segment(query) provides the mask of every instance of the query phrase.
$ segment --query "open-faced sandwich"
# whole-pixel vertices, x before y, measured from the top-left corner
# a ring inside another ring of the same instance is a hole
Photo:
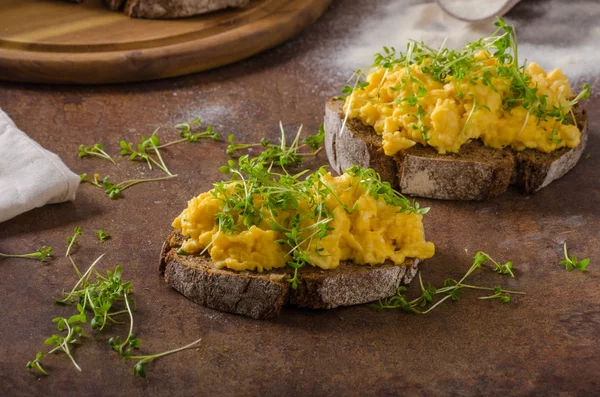
[[[587,133],[585,112],[576,106],[579,100],[589,97],[590,89],[587,83],[577,96],[572,91],[567,78],[558,68],[548,73],[535,63],[519,65],[516,36],[512,28],[499,18],[496,31],[490,37],[468,44],[460,51],[429,47],[423,43],[410,42],[405,53],[396,53],[395,49],[384,47],[384,53],[377,54],[371,67],[357,71],[355,84],[343,90],[345,97],[331,99],[327,104],[325,120],[327,154],[331,165],[337,172],[354,165],[373,168],[402,193],[440,199],[473,200],[488,199],[506,191],[511,184],[528,193],[535,192],[566,173],[577,163],[586,145]]]
[[[336,177],[321,169],[309,175],[307,171],[294,175],[273,172],[272,166],[256,158],[242,156],[237,163],[232,160],[221,171],[232,176],[231,180],[215,183],[213,189],[189,200],[187,208],[173,221],[173,231],[165,243],[161,254],[160,269],[168,283],[191,300],[211,308],[261,319],[275,318],[286,303],[308,308],[331,308],[368,302],[394,295],[399,285],[408,283],[414,277],[419,261],[434,256],[434,244],[425,241],[422,219],[427,210],[396,192],[371,169],[355,166]]]

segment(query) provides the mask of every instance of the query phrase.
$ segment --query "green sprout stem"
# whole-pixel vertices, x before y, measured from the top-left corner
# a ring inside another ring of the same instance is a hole
[[[135,185],[143,183],[161,181],[167,180],[172,178],[177,177],[176,173],[175,175],[171,175],[163,177],[156,178],[142,179],[127,180],[119,183],[117,185],[121,191],[123,191]]]
[[[67,299],[71,298],[79,286],[83,283],[87,282],[88,279],[91,274],[92,270],[105,254],[102,254],[91,264],[84,274],[80,277],[78,281],[73,288],[70,293],[66,294],[62,294],[66,297],[62,300],[58,300],[57,302],[62,303],[67,301]]]
[[[10,254],[0,253],[0,257],[9,258],[20,258],[38,260],[44,262],[46,257],[51,257],[52,247],[46,246],[42,246],[36,251],[32,253],[20,254]]]
[[[97,143],[92,146],[88,146],[82,145],[79,146],[79,152],[78,156],[80,157],[90,156],[94,156],[102,158],[108,160],[114,164],[116,164],[112,157],[107,153],[104,150],[103,146],[101,144]]]
[[[94,178],[90,179],[86,174],[82,174],[81,179],[83,181],[88,182],[97,187],[103,189],[106,194],[112,199],[117,199],[121,197],[121,193],[125,190],[135,185],[143,183],[150,182],[162,181],[177,177],[177,175],[169,175],[162,177],[157,178],[139,179],[126,180],[115,184],[109,182],[109,176],[107,176],[100,182],[98,174],[94,174]]]
[[[384,300],[380,300],[378,304],[372,307],[377,310],[402,308],[404,311],[420,314],[427,314],[440,305],[449,299],[458,300],[463,289],[471,289],[487,291],[493,291],[492,295],[478,297],[478,299],[498,299],[505,303],[509,303],[511,294],[525,295],[524,292],[508,290],[503,289],[497,286],[493,287],[478,286],[464,283],[467,278],[491,258],[483,252],[479,252],[474,256],[474,260],[472,265],[459,281],[451,279],[447,279],[441,288],[435,288],[430,285],[426,288],[422,280],[421,273],[418,275],[420,287],[422,292],[421,296],[409,301],[405,298],[403,294],[408,288],[399,286],[397,294]],[[498,272],[498,267],[505,269],[495,262],[497,266],[496,272],[503,274],[510,274],[504,271]],[[434,296],[444,294],[442,298],[434,302]],[[418,310],[417,307],[425,307],[429,305],[425,310]],[[511,276],[514,276],[511,271]]]
[[[160,149],[168,147],[174,145],[182,143],[188,141],[188,139],[184,138],[176,140],[157,146],[157,149]]]
[[[187,345],[175,349],[160,353],[152,355],[146,355],[130,356],[127,358],[132,359],[142,359],[150,361],[154,360],[158,358],[162,357],[182,351],[190,348],[197,344],[201,341],[201,338]]]
[[[201,338],[189,344],[182,347],[160,353],[151,355],[146,355],[128,356],[124,357],[124,360],[131,359],[135,359],[140,360],[133,366],[134,374],[141,377],[145,378],[145,374],[144,367],[151,362],[159,358],[179,352],[193,347],[201,341]]]
[[[28,369],[32,369],[32,368],[36,369],[42,374],[46,376],[48,376],[49,375],[47,371],[46,371],[41,363],[41,360],[45,357],[43,353],[39,352],[36,355],[34,360],[30,361],[26,364],[26,368]]]
[[[68,346],[68,343],[72,340],[74,333],[74,327],[71,327],[68,323],[68,319],[62,318],[67,329],[67,336],[64,337],[58,346],[48,352],[50,354],[54,353],[59,350],[62,350],[70,359],[77,370],[81,372],[81,368],[77,363],[72,355]]]
[[[117,351],[123,356],[128,358],[129,354],[125,349],[126,346],[129,345],[135,349],[139,345],[140,341],[134,337],[133,332],[133,323],[134,325],[133,314],[129,304],[129,300],[126,292],[123,293],[126,310],[120,312],[125,312],[129,314],[130,324],[128,334],[124,342],[118,345],[119,338],[117,336],[116,342],[109,341],[113,350]]]
[[[72,255],[68,255],[68,257],[67,257],[70,261],[73,267],[75,272],[79,278],[83,277],[80,271],[71,256]]]
[[[150,156],[149,158],[155,162],[163,171],[167,173],[168,176],[173,176],[173,175],[167,167],[163,160],[163,159],[160,153],[159,149],[151,139],[150,143],[158,158],[160,160],[160,164],[156,163]]]
[[[566,270],[570,272],[575,269],[585,272],[591,260],[588,258],[578,261],[576,256],[574,254],[570,259],[567,251],[567,245],[565,240],[563,247],[564,255],[565,259],[558,264],[564,265]]]
[[[69,257],[70,255],[71,250],[73,246],[78,244],[77,239],[82,233],[82,231],[81,227],[77,226],[76,226],[74,230],[74,234],[71,236],[67,236],[67,240],[69,244],[66,251],[65,256],[65,257]]]

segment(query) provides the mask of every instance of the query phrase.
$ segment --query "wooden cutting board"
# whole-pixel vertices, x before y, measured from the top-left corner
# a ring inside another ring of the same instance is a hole
[[[195,17],[175,20],[156,20],[132,19],[123,14],[106,10],[100,0],[89,0],[81,5],[58,0],[0,0],[0,79],[15,81],[47,83],[90,84],[141,81],[183,75],[216,67],[240,60],[277,45],[297,34],[313,22],[325,11],[331,0],[254,0],[244,9],[229,9]]]

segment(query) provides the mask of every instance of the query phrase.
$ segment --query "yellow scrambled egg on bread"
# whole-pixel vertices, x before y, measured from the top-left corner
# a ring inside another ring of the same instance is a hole
[[[187,237],[181,248],[186,253],[208,252],[216,268],[259,271],[284,267],[292,258],[290,246],[281,242],[288,238],[290,219],[297,219],[298,241],[303,241],[301,247],[306,253],[306,263],[325,269],[333,269],[339,266],[341,261],[350,260],[357,264],[372,265],[390,261],[400,265],[408,258],[427,259],[434,255],[434,244],[425,241],[421,214],[408,211],[400,212],[400,208],[385,201],[383,197],[370,194],[357,175],[344,174],[336,178],[328,173],[323,173],[312,179],[308,187],[328,192],[320,196],[307,196],[303,199],[294,198],[293,209],[281,209],[274,213],[271,207],[265,205],[266,195],[254,194],[250,202],[260,212],[261,221],[248,227],[239,210],[229,210],[227,215],[232,215],[233,224],[229,232],[221,230],[217,221],[218,214],[223,213],[225,204],[236,190],[247,188],[238,182],[226,182],[218,192],[214,189],[191,199],[187,208],[173,221],[173,227]],[[327,208],[328,220],[320,215],[323,208]],[[326,229],[316,229],[315,225],[323,224],[326,220]],[[325,235],[317,236],[319,230],[325,230]]]
[[[498,59],[484,50],[473,56],[479,67],[471,69],[471,76],[458,78],[449,75],[441,82],[425,71],[430,63],[427,59],[420,64],[414,63],[409,66],[397,64],[390,68],[380,67],[373,70],[367,75],[364,89],[359,89],[346,98],[344,109],[350,118],[359,119],[382,136],[384,152],[389,156],[418,143],[434,147],[440,153],[458,153],[461,146],[475,139],[479,139],[487,146],[498,149],[509,146],[516,150],[529,148],[549,152],[564,147],[573,148],[580,144],[580,132],[575,123],[563,123],[552,117],[539,118],[531,111],[521,106],[505,106],[504,100],[510,97],[512,80],[508,77],[496,74]],[[530,77],[529,86],[537,88],[537,95],[545,101],[548,107],[565,107],[573,95],[567,78],[559,68],[547,73],[538,64],[531,62],[524,71]]]

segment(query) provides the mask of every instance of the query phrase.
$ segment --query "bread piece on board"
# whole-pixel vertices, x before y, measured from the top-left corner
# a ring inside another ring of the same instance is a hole
[[[339,173],[353,165],[374,168],[381,176],[383,180],[388,181],[403,193],[422,197],[452,200],[485,200],[496,196],[506,191],[510,185],[516,185],[527,193],[533,193],[566,174],[578,161],[587,143],[587,118],[584,110],[576,114],[582,135],[580,145],[574,148],[563,148],[551,153],[545,153],[531,149],[516,151],[510,148],[506,148],[499,150],[486,147],[477,139],[463,146],[458,154],[438,154],[435,149],[418,144],[393,156],[386,156],[383,151],[381,138],[372,127],[364,125],[359,119],[348,119],[342,132],[344,113],[342,100],[334,98],[327,101],[325,113],[325,145],[328,158],[333,169]]]
[[[242,7],[248,4],[250,0],[127,0],[125,7],[125,13],[131,17],[156,19],[169,18],[176,18],[187,17],[206,13],[230,7]]]
[[[109,10],[116,11],[122,10],[126,0],[103,0],[103,2]]]
[[[291,272],[289,268],[277,269],[260,273],[251,271],[239,272],[226,269],[216,269],[208,256],[190,255],[178,255],[177,251],[183,241],[181,234],[174,231],[165,242],[161,253],[159,271],[164,274],[165,281],[175,289],[194,302],[218,310],[243,315],[257,319],[270,319],[278,316],[283,305],[287,303],[303,307],[317,309],[327,309],[343,306],[366,303],[394,295],[400,285],[409,283],[415,275],[419,261],[415,259],[409,259],[402,265],[395,265],[391,262],[374,266],[343,263],[336,269],[328,270],[307,266],[299,270],[301,282],[296,290],[292,289],[286,280]]]

